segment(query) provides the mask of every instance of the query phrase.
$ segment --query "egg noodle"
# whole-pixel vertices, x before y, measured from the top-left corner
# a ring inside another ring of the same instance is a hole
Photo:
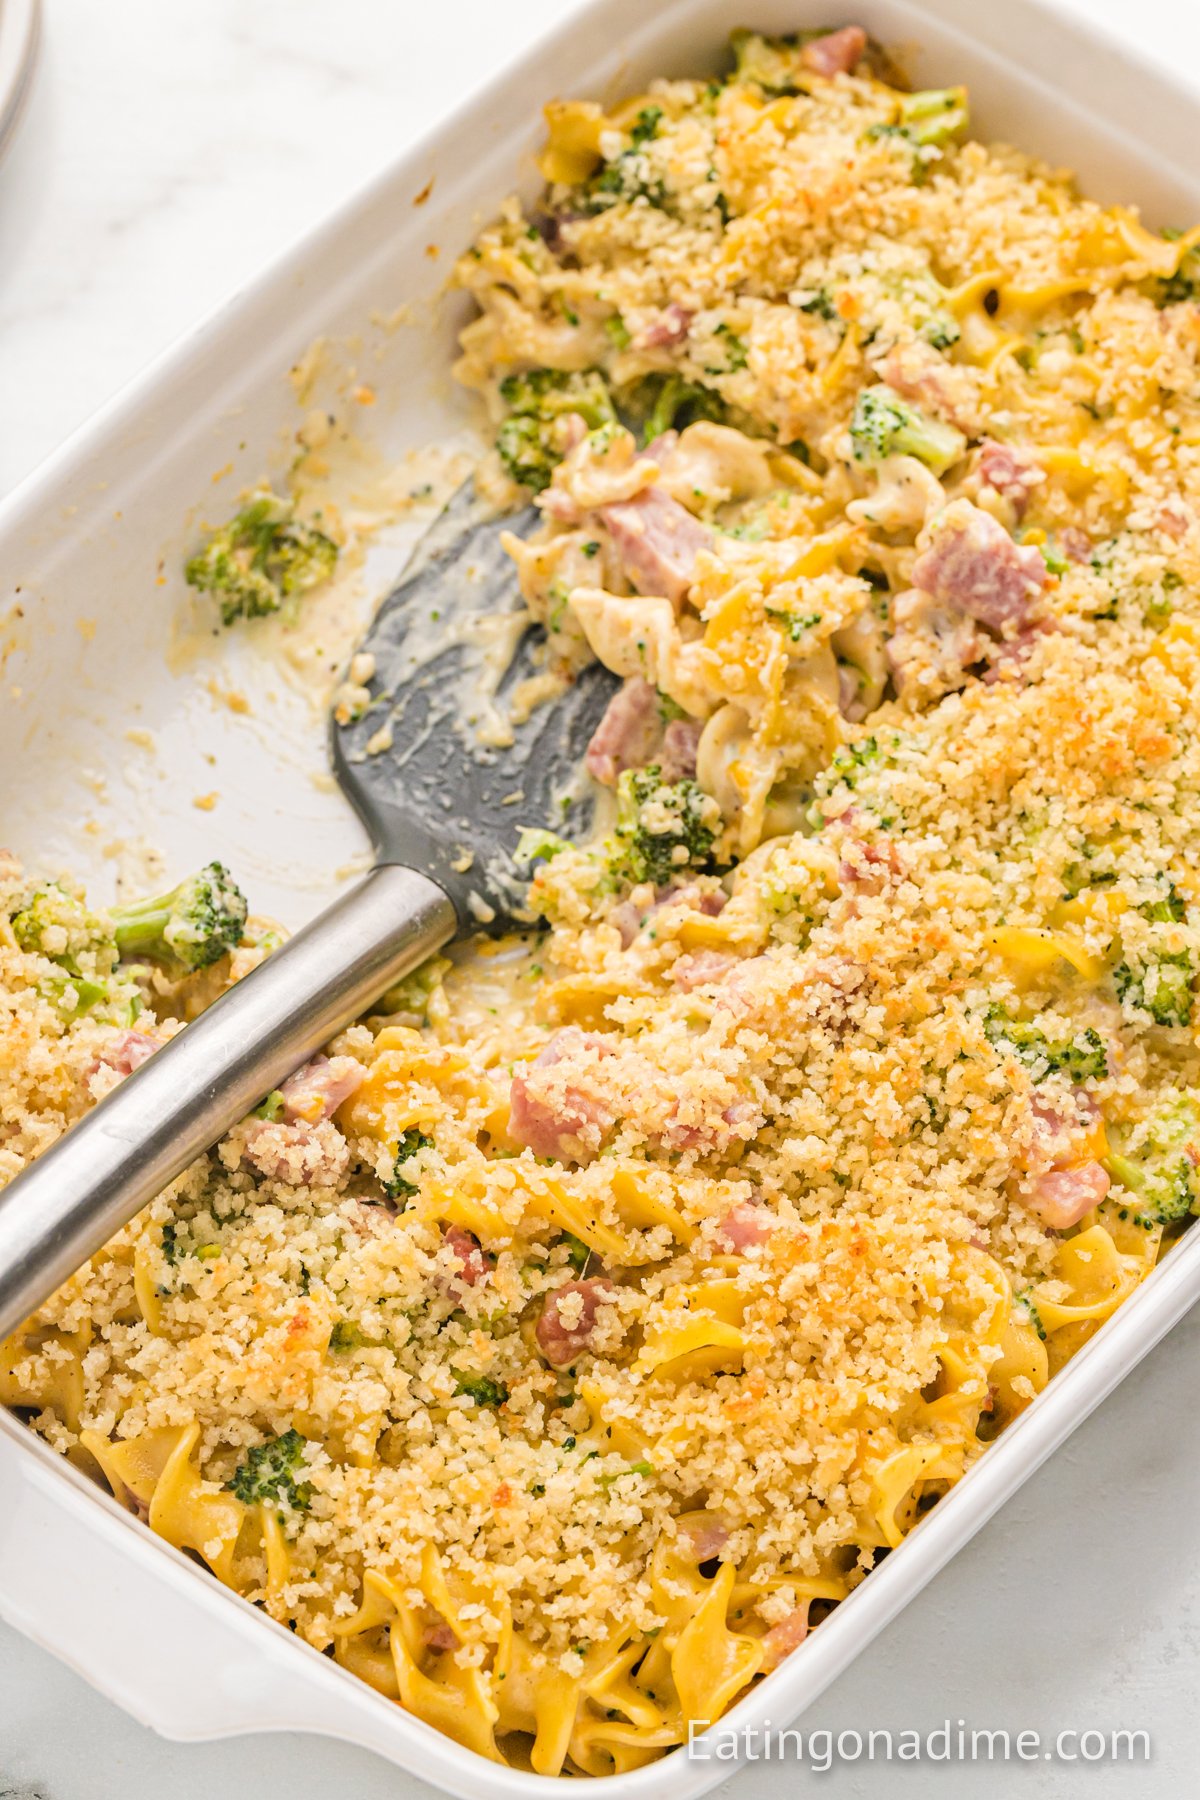
[[[0,1349],[0,1399],[172,1544],[384,1694],[479,1754],[552,1775],[629,1771],[679,1744],[780,1663],[853,1590],[1152,1270],[1197,1206],[1200,1079],[1193,983],[1200,947],[1200,530],[1200,267],[1191,236],[1158,236],[1013,149],[969,141],[966,92],[908,93],[857,28],[779,41],[740,33],[724,79],[660,81],[620,106],[552,104],[538,211],[509,202],[457,269],[475,303],[458,374],[488,404],[497,438],[478,480],[504,504],[538,496],[543,524],[510,548],[547,643],[547,692],[595,656],[624,679],[587,761],[619,795],[614,833],[582,849],[534,832],[530,932],[428,963],[186,1172]],[[30,880],[11,864],[3,879],[0,1173],[7,1179],[276,941],[253,921],[231,956],[181,981],[154,964],[116,966],[105,919],[65,884],[53,927],[29,939]]]

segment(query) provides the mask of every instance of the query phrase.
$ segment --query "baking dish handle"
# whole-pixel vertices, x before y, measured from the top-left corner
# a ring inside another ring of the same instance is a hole
[[[384,863],[231,989],[128,1077],[12,1182],[0,1196],[0,1341],[11,1332],[144,1206],[336,1032],[347,1025],[392,984],[453,936],[457,924],[454,906],[439,886],[413,869]]]

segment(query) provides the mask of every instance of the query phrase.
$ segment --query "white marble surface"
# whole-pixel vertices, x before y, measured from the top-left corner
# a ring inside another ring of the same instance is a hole
[[[529,39],[570,9],[564,0],[256,0],[48,0],[43,61],[22,130],[0,172],[0,495],[16,482],[117,387]],[[1064,1764],[843,1766],[821,1780],[830,1796],[939,1793],[984,1797],[1181,1796],[1195,1791],[1200,1725],[1194,1692],[1200,1653],[1200,1414],[1194,1400],[1200,1317],[1187,1321],[828,1694],[810,1724],[930,1730],[945,1719],[1044,1732],[1119,1725],[1149,1730],[1155,1750],[1149,1766]],[[0,1795],[45,1800],[205,1800],[215,1792],[251,1792],[260,1800],[307,1800],[335,1789],[368,1800],[425,1790],[367,1754],[299,1736],[183,1747],[155,1739],[42,1653],[0,1626]],[[1192,0],[1070,0],[1071,7],[1159,46],[1155,54],[1200,76],[1200,10]],[[781,1796],[808,1778],[791,1766],[760,1766],[737,1779],[740,1800]]]

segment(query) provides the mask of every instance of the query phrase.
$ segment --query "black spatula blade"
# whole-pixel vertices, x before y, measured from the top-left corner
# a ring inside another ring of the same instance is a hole
[[[384,602],[360,647],[376,659],[369,707],[358,719],[332,728],[332,761],[341,786],[363,819],[382,859],[403,862],[430,875],[446,889],[456,905],[462,929],[504,929],[519,918],[529,871],[515,864],[513,854],[521,827],[545,827],[573,839],[586,834],[592,822],[593,792],[580,770],[582,756],[618,681],[593,663],[560,698],[534,708],[525,724],[510,724],[509,704],[521,683],[541,673],[544,630],[528,621],[512,560],[500,545],[504,530],[522,535],[538,521],[535,508],[499,517],[485,511],[468,481],[417,546],[398,585]]]

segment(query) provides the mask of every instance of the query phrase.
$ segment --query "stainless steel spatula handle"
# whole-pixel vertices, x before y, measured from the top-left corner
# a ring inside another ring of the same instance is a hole
[[[384,864],[270,957],[138,1069],[0,1193],[0,1339],[13,1330],[119,1229],[320,1046],[456,932],[455,908],[439,886],[413,869]]]

